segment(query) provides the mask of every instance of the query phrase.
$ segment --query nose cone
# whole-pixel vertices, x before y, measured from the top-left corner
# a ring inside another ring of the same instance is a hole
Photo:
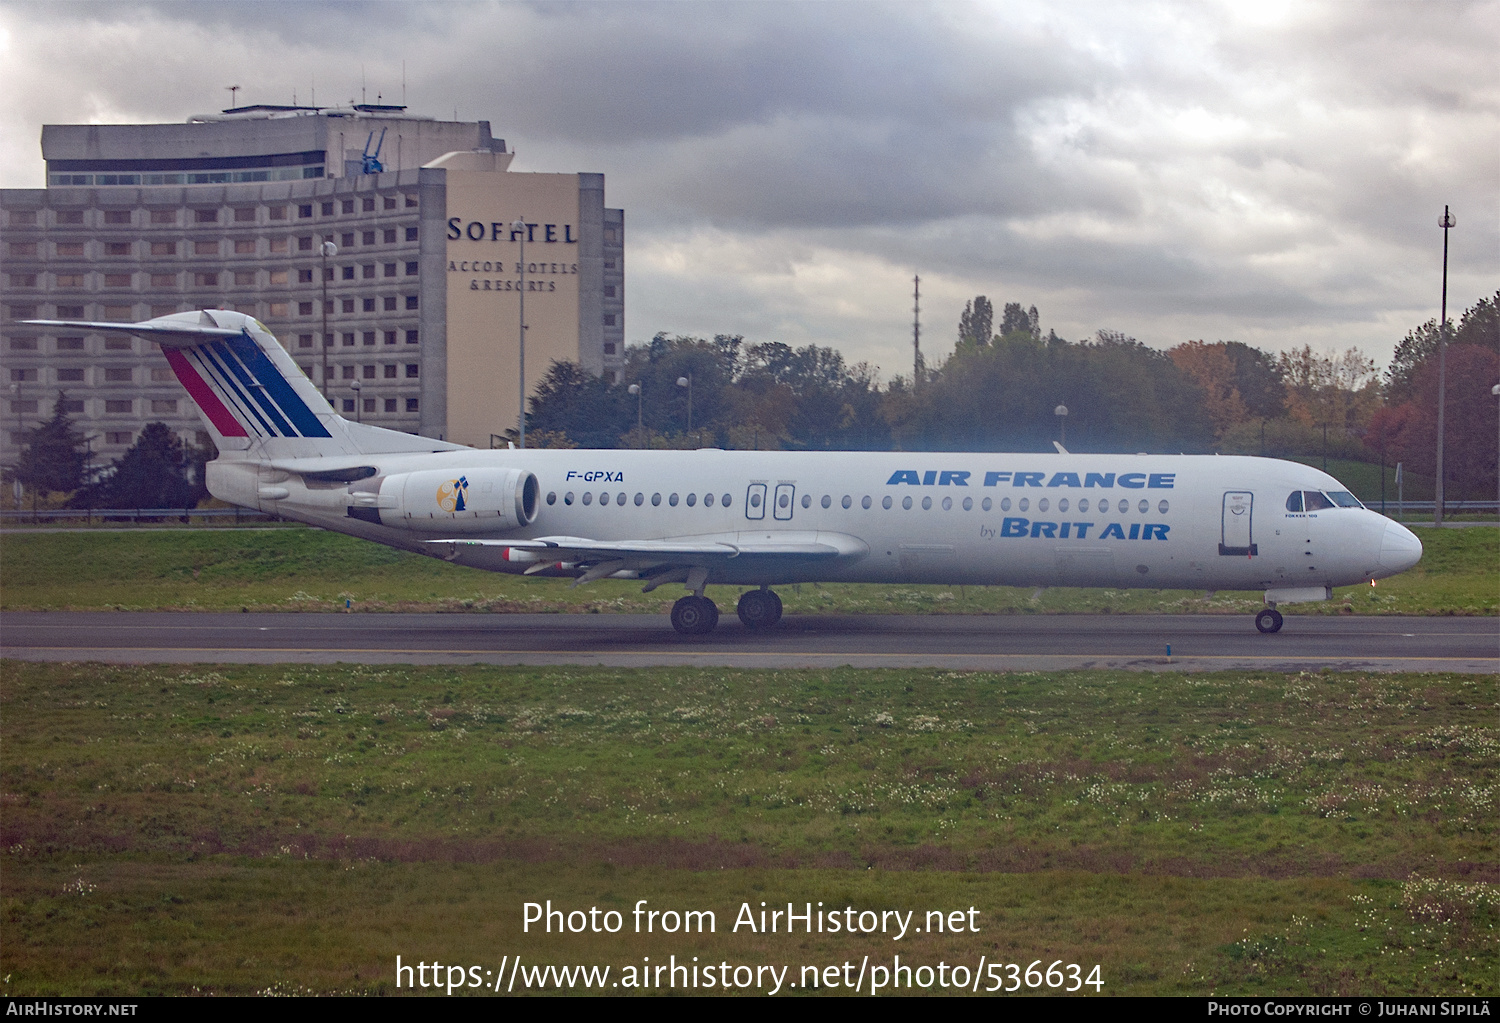
[[[1391,521],[1387,526],[1383,535],[1379,560],[1382,568],[1393,574],[1407,570],[1417,564],[1421,558],[1423,551],[1422,543],[1408,528]]]

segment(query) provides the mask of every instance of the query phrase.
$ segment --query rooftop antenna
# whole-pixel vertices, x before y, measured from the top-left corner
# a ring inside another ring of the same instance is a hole
[[[405,62],[403,59],[402,64],[402,105],[405,106],[407,102],[406,93],[406,73]]]
[[[366,104],[366,94],[365,71],[363,63],[361,66],[361,105]]]
[[[315,78],[315,74],[311,78],[310,88],[311,86],[311,105],[316,109],[316,99]]]
[[[224,88],[231,92],[232,101],[231,104],[231,109],[234,109],[237,105],[237,92],[242,88],[238,85],[232,85]]]

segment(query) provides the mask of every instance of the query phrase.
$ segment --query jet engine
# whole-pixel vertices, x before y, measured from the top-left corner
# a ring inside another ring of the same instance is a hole
[[[423,532],[450,534],[491,532],[527,526],[535,520],[539,503],[539,483],[531,472],[508,468],[479,468],[475,469],[429,470],[401,473],[358,481],[351,486],[348,516],[379,524]]]

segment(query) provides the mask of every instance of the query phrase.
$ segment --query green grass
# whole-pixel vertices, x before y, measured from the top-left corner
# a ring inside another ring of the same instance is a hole
[[[671,956],[785,965],[878,962],[1055,961],[1100,964],[1108,993],[1495,993],[1497,968],[1495,677],[1229,673],[1209,674],[535,669],[320,666],[121,667],[0,664],[0,778],[5,994],[393,990],[395,957],[493,966],[507,953],[545,962],[623,966]],[[980,909],[980,932],[890,938],[730,933],[739,904],[764,900],[877,909]],[[721,922],[715,935],[521,935],[521,903],[549,899],[564,907],[713,909]]]
[[[302,527],[264,531],[68,532],[5,535],[0,542],[0,609],[343,610],[347,599],[358,610],[422,610],[496,612],[666,612],[682,591],[676,585],[643,595],[638,583],[607,580],[574,589],[567,580],[528,579],[464,568],[332,533]],[[1030,588],[831,584],[782,588],[788,613],[1249,613],[1262,605],[1259,593],[1221,593],[1209,600],[1199,591],[1050,588],[1034,599]],[[1417,530],[1427,550],[1419,567],[1373,587],[1342,587],[1328,603],[1298,605],[1298,613],[1500,614],[1500,529]],[[732,606],[733,590],[710,590],[726,609]]]

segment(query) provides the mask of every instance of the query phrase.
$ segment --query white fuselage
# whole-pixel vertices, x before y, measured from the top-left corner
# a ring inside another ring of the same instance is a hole
[[[541,488],[534,522],[510,529],[469,529],[461,535],[491,539],[698,540],[735,544],[791,537],[836,545],[844,556],[813,561],[795,558],[714,563],[707,582],[737,586],[822,581],[1284,590],[1354,584],[1395,574],[1417,563],[1422,547],[1405,527],[1362,507],[1334,507],[1312,512],[1287,510],[1293,491],[1344,491],[1333,477],[1298,463],[1251,457],[1057,454],[556,450],[467,450],[368,456],[362,461],[382,477],[423,470],[481,474],[486,470],[515,469],[534,474]],[[323,527],[492,570],[520,572],[535,564],[505,560],[502,547],[454,550],[431,542],[456,533],[441,512],[367,521],[349,517],[352,486],[306,485],[299,474],[230,462],[209,475],[215,495]],[[546,574],[577,575],[584,566],[563,562]]]

